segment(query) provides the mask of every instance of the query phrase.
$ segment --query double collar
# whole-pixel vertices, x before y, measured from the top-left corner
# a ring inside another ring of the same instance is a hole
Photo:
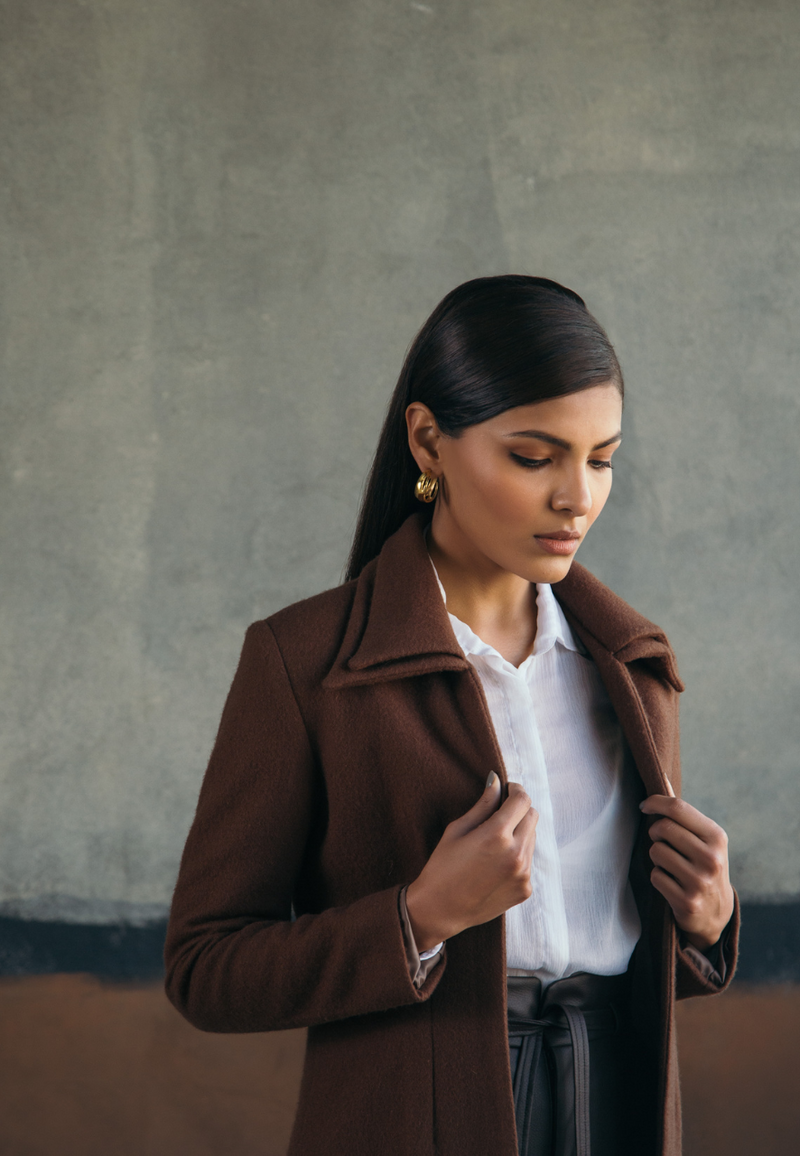
[[[453,630],[424,539],[425,512],[411,515],[355,580],[354,598],[340,649],[323,685],[332,689],[391,680],[446,670],[461,671],[470,667]],[[624,664],[640,659],[649,660],[676,690],[683,690],[671,649],[662,630],[631,608],[580,565],[574,562],[566,578],[551,588],[575,634],[595,658],[600,650]]]

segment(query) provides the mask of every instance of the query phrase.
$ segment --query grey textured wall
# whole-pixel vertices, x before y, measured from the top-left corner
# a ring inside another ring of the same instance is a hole
[[[494,0],[481,4],[464,0],[158,0],[2,0],[2,517],[0,683],[0,895],[5,913],[91,920],[146,917],[163,911],[245,626],[252,620],[338,581],[382,413],[409,339],[442,294],[467,277],[511,270],[554,276],[580,291],[615,339],[629,384],[625,439],[611,502],[580,559],[671,634],[689,689],[684,698],[685,794],[729,827],[736,885],[751,899],[800,896],[800,711],[798,325],[800,254],[800,7],[792,0]]]

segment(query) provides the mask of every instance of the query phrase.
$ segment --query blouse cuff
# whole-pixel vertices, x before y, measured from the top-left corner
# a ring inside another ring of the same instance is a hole
[[[399,893],[398,903],[403,932],[407,963],[410,977],[415,988],[419,988],[423,985],[429,974],[442,958],[444,942],[440,943],[433,948],[424,952],[419,952],[415,941],[407,908],[406,899],[407,887],[403,887]]]
[[[719,987],[724,984],[727,972],[723,942],[729,929],[726,927],[717,943],[708,948],[702,950],[688,942],[684,934],[680,932],[680,945],[683,952],[689,956],[692,962],[705,980]]]

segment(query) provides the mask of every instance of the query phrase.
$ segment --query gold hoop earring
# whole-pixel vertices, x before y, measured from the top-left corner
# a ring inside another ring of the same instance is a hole
[[[430,503],[434,501],[437,495],[439,487],[439,479],[427,471],[421,474],[416,483],[414,492],[415,496],[418,500],[426,503]]]

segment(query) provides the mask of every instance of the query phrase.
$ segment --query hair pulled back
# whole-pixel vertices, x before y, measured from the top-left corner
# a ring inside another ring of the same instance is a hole
[[[623,379],[617,358],[605,332],[576,293],[548,279],[521,275],[506,275],[474,279],[455,288],[439,303],[412,343],[393,393],[365,489],[345,580],[355,578],[411,513],[421,508],[413,492],[419,469],[409,449],[405,412],[410,403],[420,401],[431,409],[442,432],[452,437],[509,409],[578,392],[597,385],[614,383],[623,394]]]

